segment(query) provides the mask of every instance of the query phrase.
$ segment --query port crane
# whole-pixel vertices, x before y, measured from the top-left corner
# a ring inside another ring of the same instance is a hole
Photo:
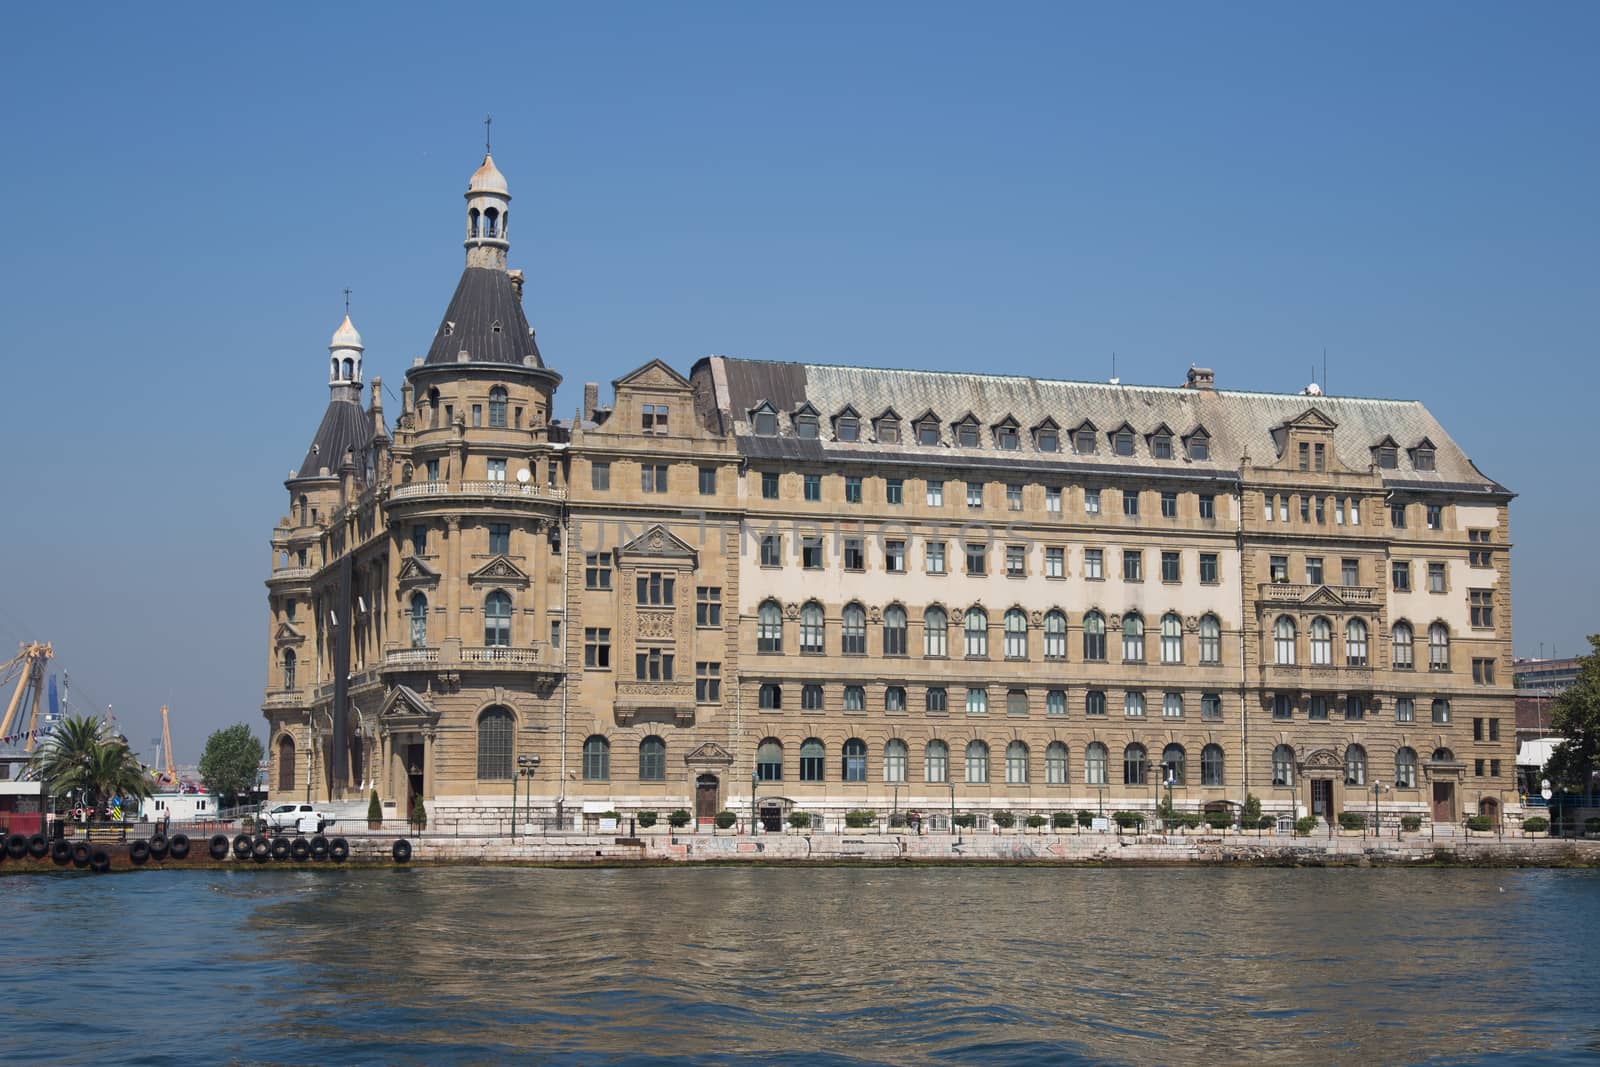
[[[159,779],[175,786],[179,784],[174,764],[167,706],[163,705],[161,709],[162,731],[162,754],[163,764]]]
[[[0,689],[15,679],[15,687],[4,716],[0,723],[0,737],[10,736],[14,720],[21,725],[17,712],[31,704],[31,713],[23,711],[28,720],[27,730],[18,732],[25,734],[24,752],[32,752],[37,739],[40,703],[45,686],[45,667],[54,654],[50,643],[24,642],[19,645],[20,652],[0,668]]]

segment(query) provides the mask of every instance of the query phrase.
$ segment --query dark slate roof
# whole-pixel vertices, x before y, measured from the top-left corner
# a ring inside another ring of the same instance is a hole
[[[505,271],[478,267],[467,267],[464,271],[436,333],[425,362],[430,365],[454,364],[460,361],[460,353],[466,352],[470,361],[537,367],[544,366],[515,289]]]
[[[372,442],[372,419],[362,408],[358,400],[336,396],[330,402],[297,474],[299,478],[320,478],[320,469],[327,466],[330,477],[337,477],[346,452],[353,451],[358,473],[365,471],[366,453]]]

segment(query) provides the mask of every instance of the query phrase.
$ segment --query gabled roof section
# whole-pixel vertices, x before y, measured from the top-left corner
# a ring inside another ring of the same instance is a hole
[[[1030,428],[1031,431],[1036,432],[1042,429],[1054,429],[1059,430],[1060,426],[1053,417],[1046,415],[1043,419],[1033,424]]]
[[[1384,447],[1399,448],[1398,444],[1391,435],[1385,434],[1370,446],[1375,449]]]
[[[525,572],[520,569],[505,556],[498,556],[477,570],[468,575],[468,583],[476,584],[528,586],[530,580]]]
[[[875,424],[887,419],[901,421],[901,417],[897,411],[893,406],[887,406],[872,420]]]
[[[431,345],[425,365],[455,364],[462,361],[462,352],[471,363],[498,363],[522,367],[543,368],[544,364],[523,311],[520,299],[506,271],[479,267],[468,267],[463,272]]]
[[[407,685],[395,685],[381,707],[379,714],[380,718],[419,718],[431,722],[437,721],[440,713],[421,695]]]
[[[1411,446],[1411,450],[1414,451],[1419,449],[1436,450],[1436,446],[1429,437],[1424,436],[1413,445]]]
[[[1020,427],[1020,423],[1014,415],[1007,413],[1000,419],[991,425],[991,429],[997,429],[1008,426],[1015,429]]]
[[[1318,407],[1314,406],[1306,409],[1297,416],[1285,420],[1284,426],[1295,428],[1334,430],[1338,424]]]
[[[798,407],[794,408],[792,412],[793,416],[807,415],[820,416],[820,411],[812,404],[808,400],[801,403]]]
[[[410,556],[403,561],[396,577],[397,583],[403,589],[411,586],[436,584],[440,574],[423,560],[415,556]]]
[[[655,524],[642,534],[619,547],[617,554],[619,560],[625,557],[644,557],[688,561],[692,566],[698,555],[692,547],[661,524]]]
[[[844,406],[836,411],[833,417],[836,420],[843,417],[853,417],[860,419],[861,417],[859,412],[852,404],[846,403]]]
[[[634,384],[669,385],[674,388],[689,389],[691,383],[672,367],[661,359],[655,358],[623,376],[613,380],[612,384],[613,388]]]

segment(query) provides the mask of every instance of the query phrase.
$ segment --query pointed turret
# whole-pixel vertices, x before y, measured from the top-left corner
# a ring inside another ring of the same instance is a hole
[[[337,477],[346,454],[365,456],[374,436],[374,421],[362,408],[362,340],[347,313],[330,341],[329,403],[297,474],[289,481]]]
[[[506,267],[506,253],[509,247],[508,225],[510,193],[504,176],[495,165],[491,155],[486,152],[483,162],[471,177],[465,196],[467,200],[467,234],[464,245],[467,250],[466,265],[504,271]]]

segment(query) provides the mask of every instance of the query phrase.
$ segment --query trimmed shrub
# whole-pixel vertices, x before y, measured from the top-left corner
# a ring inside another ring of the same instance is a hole
[[[1231,826],[1233,821],[1232,817],[1227,811],[1214,811],[1204,814],[1205,821],[1210,828],[1216,830],[1224,830]]]
[[[1028,828],[1036,829],[1044,827],[1048,821],[1045,816],[1037,814],[1032,814],[1026,817],[1026,824]]]
[[[1146,818],[1141,812],[1126,811],[1115,811],[1112,817],[1118,826],[1125,829],[1142,826]]]
[[[610,810],[599,814],[600,819],[620,820],[620,813],[614,810]]]
[[[1478,831],[1487,831],[1493,829],[1493,822],[1489,816],[1485,815],[1474,815],[1466,818],[1466,825],[1469,830]]]
[[[1313,816],[1306,816],[1296,820],[1295,825],[1295,831],[1298,836],[1307,836],[1315,830],[1319,820]]]
[[[811,817],[808,812],[798,811],[792,811],[787,815],[787,820],[790,826],[796,829],[804,829],[810,827]]]
[[[691,817],[690,812],[685,809],[680,808],[673,811],[669,814],[668,819],[669,825],[673,828],[682,828],[689,824]]]
[[[423,797],[417,796],[409,820],[418,832],[426,829],[428,819]]]
[[[998,810],[991,813],[991,821],[997,826],[1002,829],[1009,829],[1013,827],[1015,823],[1015,816],[1010,810]]]
[[[845,818],[847,828],[859,829],[866,828],[876,825],[876,816],[874,811],[863,809],[848,811]]]
[[[1070,828],[1076,823],[1076,818],[1073,813],[1062,811],[1053,813],[1051,817],[1051,824],[1054,829],[1063,829]]]
[[[1247,795],[1242,815],[1241,825],[1246,828],[1254,828],[1263,826],[1260,799],[1252,793]]]
[[[715,826],[719,829],[727,829],[732,827],[737,821],[737,815],[730,811],[724,810],[717,813],[714,818]]]
[[[1401,826],[1403,831],[1414,832],[1420,829],[1422,818],[1418,815],[1403,815],[1401,818]]]
[[[1531,832],[1538,833],[1546,832],[1549,828],[1549,820],[1541,816],[1534,816],[1524,819],[1522,825],[1524,830]]]
[[[1182,824],[1185,828],[1192,829],[1198,828],[1202,824],[1203,820],[1202,814],[1197,812],[1184,813],[1181,817]]]
[[[1078,827],[1087,828],[1092,828],[1095,816],[1094,814],[1086,809],[1081,809],[1076,813]]]
[[[954,816],[953,821],[956,826],[960,828],[971,828],[975,825],[976,817],[970,813],[962,813]]]
[[[654,826],[658,820],[658,813],[653,810],[639,811],[636,815],[637,825],[642,828],[648,829]]]
[[[376,790],[372,790],[370,796],[367,817],[369,823],[381,823],[383,817],[381,804],[379,796]]]
[[[1338,821],[1341,828],[1347,830],[1363,830],[1366,825],[1365,813],[1350,811],[1339,812]]]

